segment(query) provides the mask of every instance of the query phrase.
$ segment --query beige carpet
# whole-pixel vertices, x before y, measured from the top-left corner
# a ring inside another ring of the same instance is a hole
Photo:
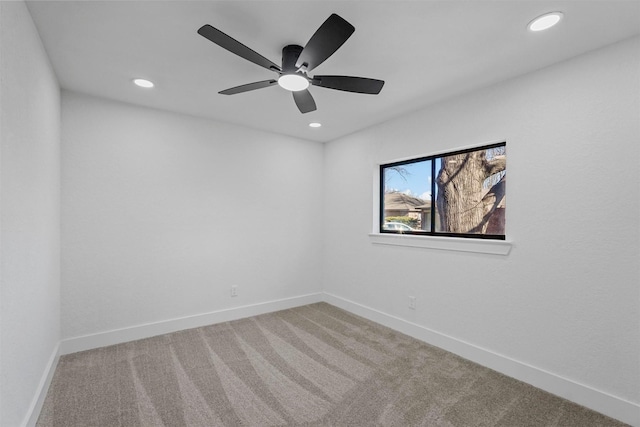
[[[37,426],[200,426],[581,426],[619,426],[623,424],[582,407],[324,303],[302,307],[64,356],[60,359]]]

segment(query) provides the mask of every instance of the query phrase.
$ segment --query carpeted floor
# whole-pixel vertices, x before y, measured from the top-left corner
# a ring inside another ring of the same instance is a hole
[[[171,426],[509,426],[624,426],[621,423],[456,356],[324,303],[312,305],[63,356],[60,360],[38,421],[38,426]]]

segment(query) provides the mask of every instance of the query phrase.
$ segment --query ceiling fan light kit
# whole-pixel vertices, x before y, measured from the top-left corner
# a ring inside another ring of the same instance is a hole
[[[223,48],[253,63],[278,74],[277,79],[272,79],[241,85],[218,92],[222,94],[231,95],[269,87],[277,84],[292,93],[294,100],[300,112],[305,113],[316,110],[316,104],[308,88],[311,85],[337,90],[366,94],[379,94],[385,81],[370,78],[335,75],[318,75],[311,77],[307,74],[327,59],[342,46],[355,30],[351,24],[336,14],[332,14],[318,29],[304,47],[297,45],[287,45],[282,50],[282,62],[279,66],[221,31],[209,25],[204,25],[198,30],[199,34]]]
[[[307,89],[309,86],[309,81],[303,76],[299,74],[284,74],[278,78],[278,85],[286,90],[293,91],[298,91]]]
[[[290,91],[298,91],[307,89],[310,83],[303,70],[300,70],[300,68],[296,67],[296,62],[304,48],[297,45],[288,45],[283,48],[282,53],[282,73],[278,80],[278,84],[283,88]]]

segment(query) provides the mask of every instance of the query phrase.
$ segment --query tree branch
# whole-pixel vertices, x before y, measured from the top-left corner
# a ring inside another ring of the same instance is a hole
[[[506,155],[499,155],[501,156],[496,156],[492,159],[484,163],[484,167],[487,178],[488,177],[505,170],[506,168]]]

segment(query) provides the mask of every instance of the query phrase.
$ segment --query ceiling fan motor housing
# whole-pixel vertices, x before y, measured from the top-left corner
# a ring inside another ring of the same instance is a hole
[[[303,50],[303,47],[298,45],[286,45],[282,50],[282,70],[283,74],[290,74],[298,72],[298,67],[296,67],[296,62],[298,58]]]

